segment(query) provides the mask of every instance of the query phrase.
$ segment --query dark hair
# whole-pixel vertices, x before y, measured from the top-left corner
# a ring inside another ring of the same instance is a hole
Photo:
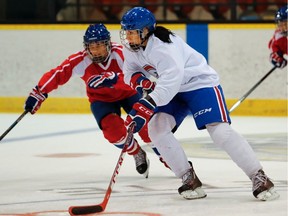
[[[166,27],[160,26],[156,26],[156,28],[153,32],[154,35],[162,41],[166,43],[172,43],[172,41],[170,39],[170,35],[175,36],[175,34],[168,29],[164,28]]]

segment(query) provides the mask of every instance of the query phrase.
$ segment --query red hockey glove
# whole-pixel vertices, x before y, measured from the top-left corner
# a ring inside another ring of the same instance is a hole
[[[101,87],[110,87],[117,82],[118,76],[115,72],[105,72],[100,75],[96,75],[91,77],[88,81],[88,83],[87,85],[91,88],[95,89]]]
[[[48,96],[48,94],[46,93],[42,93],[39,89],[37,85],[36,87],[34,87],[26,100],[25,104],[24,109],[28,111],[32,114],[36,113],[39,108],[40,108],[42,103]]]
[[[128,126],[133,122],[135,122],[136,124],[136,126],[134,128],[134,133],[135,133],[141,130],[144,126],[150,119],[151,117],[154,113],[155,106],[156,106],[154,101],[153,100],[153,99],[148,96],[145,98],[143,98],[134,104],[132,109],[129,113],[125,121],[125,126],[129,127]]]
[[[146,95],[153,91],[155,87],[156,83],[149,80],[144,74],[140,72],[137,72],[133,74],[131,78],[130,84],[132,87],[132,88],[136,89],[139,94],[141,95],[146,94]]]
[[[287,64],[287,60],[282,57],[284,56],[279,53],[275,52],[274,52],[270,54],[270,60],[273,65],[279,68],[284,68]]]

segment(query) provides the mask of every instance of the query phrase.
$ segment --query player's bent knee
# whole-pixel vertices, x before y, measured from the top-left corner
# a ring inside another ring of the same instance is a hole
[[[207,130],[211,137],[211,138],[216,145],[222,147],[227,141],[229,139],[232,132],[232,129],[229,123],[214,123],[206,125]]]
[[[172,131],[171,130],[175,127],[176,123],[174,117],[166,113],[156,113],[151,119],[148,124],[148,132],[150,139],[151,137],[152,142],[160,139],[164,136],[165,136]]]
[[[101,121],[101,125],[103,134],[106,139],[111,143],[116,145],[120,145],[124,143],[127,133],[126,127],[124,125],[124,120],[118,115],[114,113],[111,113],[103,118]]]

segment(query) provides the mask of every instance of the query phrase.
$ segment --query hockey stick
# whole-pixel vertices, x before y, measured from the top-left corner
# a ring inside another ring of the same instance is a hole
[[[134,123],[129,126],[127,138],[124,144],[123,148],[121,152],[112,176],[110,180],[110,182],[103,200],[102,203],[94,205],[84,206],[71,206],[69,209],[69,213],[71,216],[80,215],[90,214],[95,213],[99,213],[104,211],[106,207],[108,202],[114,185],[116,180],[116,178],[119,173],[120,168],[123,162],[124,157],[126,153],[126,150],[129,144],[133,138],[133,132],[135,124]]]
[[[254,89],[260,85],[277,67],[275,66],[271,69],[270,70],[270,71],[257,82],[249,91],[245,94],[231,107],[229,111],[230,113],[244,101],[248,96],[249,94],[250,96],[250,92],[251,94],[253,90],[254,92]]]
[[[17,119],[2,135],[1,134],[0,141],[14,128],[20,121],[20,120],[29,112],[25,110]]]

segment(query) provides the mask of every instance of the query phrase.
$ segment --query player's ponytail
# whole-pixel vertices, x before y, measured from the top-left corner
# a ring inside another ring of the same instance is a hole
[[[168,29],[164,28],[166,27],[160,26],[156,26],[156,28],[152,33],[158,38],[162,41],[166,43],[172,43],[172,41],[170,39],[170,35],[174,36],[175,34]]]

